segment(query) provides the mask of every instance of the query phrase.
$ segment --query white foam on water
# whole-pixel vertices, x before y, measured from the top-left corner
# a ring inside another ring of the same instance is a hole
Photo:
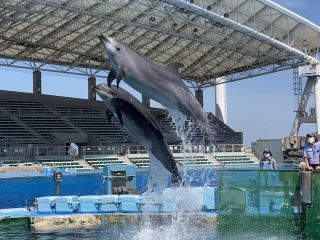
[[[155,157],[150,154],[150,176],[148,180],[148,190],[145,196],[145,204],[143,208],[143,224],[133,237],[132,240],[183,240],[208,239],[200,236],[199,235],[199,231],[195,225],[197,224],[194,219],[190,220],[188,213],[193,216],[201,211],[203,202],[202,195],[199,188],[190,188],[186,187],[172,188],[166,188],[168,173],[169,173]],[[186,124],[187,119],[184,115],[177,111],[169,110],[172,120],[172,125],[174,125],[177,136],[181,139],[183,148],[181,149],[185,160],[192,160],[191,156],[194,149],[190,141],[196,129],[190,124]],[[150,211],[149,211],[153,204],[163,202],[164,199],[170,202],[174,202],[177,204],[178,212],[174,213],[170,222],[171,223],[154,224]],[[183,168],[183,180],[186,179],[186,172]]]
[[[132,239],[135,240],[191,240],[204,239],[199,236],[199,232],[192,231],[193,226],[191,226],[189,222],[181,218],[180,219],[178,218],[172,222],[172,224],[156,226],[146,225],[144,225],[141,229]]]

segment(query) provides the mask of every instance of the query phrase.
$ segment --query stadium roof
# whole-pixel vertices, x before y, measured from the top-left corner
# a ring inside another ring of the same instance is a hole
[[[215,84],[216,78],[227,75],[226,81],[233,81],[290,68],[305,62],[316,63],[320,44],[320,27],[268,0],[174,0],[11,0],[9,1],[0,1],[0,65],[89,75],[104,76],[110,67],[97,36],[102,35],[111,36],[131,46],[160,64],[180,60],[185,66],[181,75],[198,86]]]

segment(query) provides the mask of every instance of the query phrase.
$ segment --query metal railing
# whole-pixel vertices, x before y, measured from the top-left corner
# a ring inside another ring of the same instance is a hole
[[[252,153],[259,159],[261,159],[263,157],[263,153],[257,149],[254,145],[253,143],[251,147],[252,149]]]
[[[12,158],[17,159],[21,159],[25,158],[26,154],[26,149],[23,147],[1,147],[0,150],[0,158],[3,159],[8,159]]]
[[[36,161],[39,159],[47,157],[74,157],[69,155],[70,151],[70,147],[66,146],[56,146],[36,147],[31,146],[27,147],[0,147],[0,160],[10,160],[18,159],[32,161]],[[102,155],[117,155],[140,154],[147,154],[146,149],[142,145],[138,146],[83,146],[79,147],[79,154],[75,158],[85,158],[85,156]],[[191,145],[187,147],[180,145],[170,145],[169,148],[174,153],[191,153],[212,154],[218,151],[212,146]],[[224,145],[219,145],[219,152],[244,152],[244,145],[240,144],[228,144]]]
[[[116,146],[83,146],[85,147],[81,147],[81,152],[83,157],[90,155],[120,155],[121,153],[122,147]]]

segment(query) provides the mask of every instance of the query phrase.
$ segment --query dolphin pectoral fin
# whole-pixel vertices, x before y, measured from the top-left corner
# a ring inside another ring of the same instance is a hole
[[[116,77],[117,75],[114,69],[112,68],[108,75],[107,80],[108,87],[111,87],[112,82]]]
[[[119,67],[119,69],[116,77],[117,81],[117,90],[119,87],[120,81],[122,80],[123,76],[123,72],[122,68]]]
[[[166,65],[167,70],[175,74],[179,74],[179,69],[184,67],[184,64],[180,62],[171,62]]]
[[[118,90],[119,86],[121,79],[117,79],[117,88]]]

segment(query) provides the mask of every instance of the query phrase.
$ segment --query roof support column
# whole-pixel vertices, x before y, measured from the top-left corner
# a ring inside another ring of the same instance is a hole
[[[88,100],[96,100],[96,93],[94,89],[96,86],[96,78],[92,76],[91,75],[88,79]]]
[[[38,70],[34,70],[33,73],[33,93],[36,94],[41,94],[42,90],[41,83],[41,72]]]
[[[226,88],[225,79],[223,78],[217,78],[216,81],[217,85],[215,85],[215,107],[216,117],[221,121],[226,124],[227,124],[227,111],[226,92]]]
[[[316,120],[317,132],[319,135],[320,131],[320,76],[316,76],[315,79],[315,106],[316,110],[315,112],[316,116]]]
[[[198,88],[195,92],[195,96],[197,100],[198,100],[202,107],[203,107],[203,89],[202,88]]]

